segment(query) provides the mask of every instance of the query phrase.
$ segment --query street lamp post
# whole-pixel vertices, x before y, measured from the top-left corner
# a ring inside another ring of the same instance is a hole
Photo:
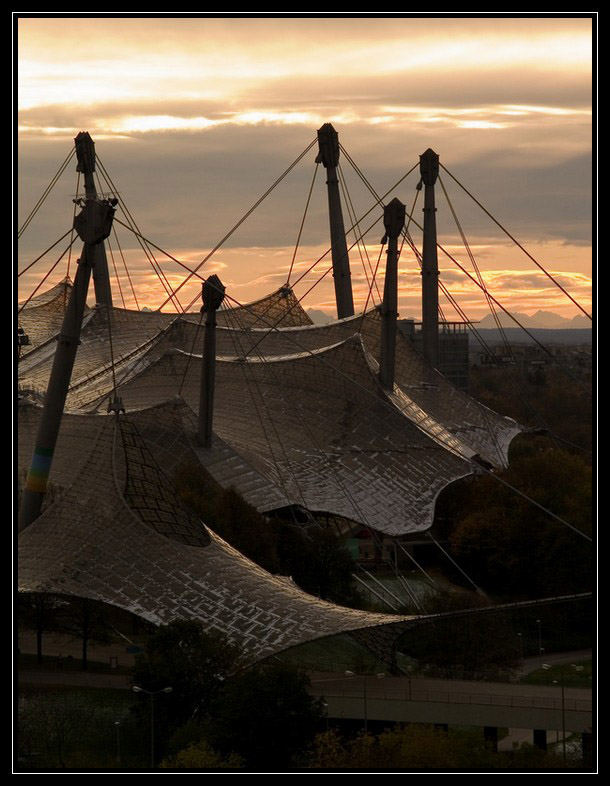
[[[563,674],[563,667],[560,671],[561,701],[562,725],[562,749],[564,764],[566,761],[567,756],[566,747],[566,739],[565,716],[565,688]],[[556,684],[557,680],[552,681]]]
[[[322,701],[322,706],[324,709],[325,715],[325,719],[326,731],[328,734],[329,728],[328,705],[327,701]]]
[[[151,716],[151,769],[154,769],[154,696],[161,693],[171,693],[173,689],[171,686],[155,691],[149,691],[139,686],[136,685],[132,686],[132,690],[137,693],[144,693],[150,696]]]
[[[538,619],[536,620],[538,631],[538,650],[539,658],[541,659],[544,651],[542,647],[541,628],[541,621],[542,620]]]
[[[363,676],[363,691],[364,731],[366,735],[368,732],[368,718],[367,695],[367,674],[357,675],[351,671],[347,670],[344,672],[347,677],[359,676]],[[377,679],[381,679],[385,677],[385,673],[381,672],[375,675]]]
[[[565,675],[564,666],[559,664],[560,680],[552,680],[553,684],[559,684],[561,689],[561,704],[562,726],[562,749],[564,764],[567,758],[566,739],[565,710]],[[583,667],[576,664],[570,664],[571,668],[578,672],[582,671]],[[546,663],[542,665],[542,669],[549,670],[552,666]]]
[[[120,728],[121,724],[120,721],[115,721],[114,724],[116,731],[116,741],[117,751],[116,756],[117,766],[121,764],[120,740]]]

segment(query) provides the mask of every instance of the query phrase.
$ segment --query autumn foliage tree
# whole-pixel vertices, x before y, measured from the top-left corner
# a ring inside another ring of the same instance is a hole
[[[590,539],[592,530],[592,469],[582,458],[550,444],[548,440],[523,440],[512,455],[510,469],[498,474],[512,489],[489,475],[478,476],[460,491],[459,509],[455,510],[452,526],[447,533],[452,551],[460,564],[480,586],[500,597],[513,598],[527,598],[583,592],[591,589],[592,553]],[[526,496],[562,519],[563,523],[529,501]]]
[[[512,753],[495,753],[486,743],[481,729],[470,730],[450,728],[448,732],[426,725],[412,724],[387,730],[378,735],[362,734],[355,738],[345,739],[334,729],[318,735],[308,765],[310,769],[364,771],[467,772],[510,771],[518,772],[575,769],[579,766],[573,761],[564,762],[562,758],[526,744]]]

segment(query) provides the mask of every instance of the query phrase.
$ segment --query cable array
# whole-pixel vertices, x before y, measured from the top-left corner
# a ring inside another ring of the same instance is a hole
[[[592,321],[592,317],[588,313],[564,287],[545,269],[543,265],[536,260],[510,232],[495,218],[473,194],[441,163],[440,165],[443,169],[464,191],[492,220],[525,254],[552,282],[555,286],[563,292],[574,305],[586,316]]]
[[[179,312],[183,310],[176,296],[178,291],[194,276],[204,280],[198,271],[223,244],[251,214],[295,166],[298,164],[315,143],[315,139],[271,186],[226,234],[196,267],[192,269],[144,237],[133,220],[130,213],[120,202],[129,223],[125,224],[116,218],[117,223],[121,224],[134,233],[138,239],[143,249],[148,256],[147,250],[150,254],[150,248],[153,247],[160,251],[170,259],[177,263],[189,273],[186,277],[173,291],[163,273],[159,264],[154,257],[148,259],[157,274],[168,295],[167,299],[160,305],[159,310],[163,308],[170,300],[178,305]],[[469,253],[477,274],[477,279],[473,278],[461,264],[439,244],[438,248],[461,269],[464,274],[483,291],[490,306],[493,309],[492,303],[496,305],[501,309],[539,345],[547,354],[551,354],[506,308],[493,297],[486,286],[479,271],[475,261],[471,253]],[[353,221],[352,226],[348,231],[349,232],[355,229],[372,210],[379,205],[383,206],[383,201],[387,195],[411,173],[416,168],[417,164],[413,167],[383,197],[379,197],[354,161],[346,152],[342,146],[341,148],[346,158],[370,191],[373,196],[375,203],[368,212],[357,221]],[[576,533],[590,541],[590,537],[567,522],[514,487],[506,481],[500,478],[494,473],[484,468],[482,469],[492,476],[559,522],[566,526]],[[32,219],[62,172],[64,171],[71,157],[70,154],[61,166],[59,171],[37,204],[20,231],[22,233]],[[257,314],[257,319],[268,325],[269,331],[257,342],[249,349],[249,354],[256,352],[259,345],[266,335],[270,332],[278,329],[281,322],[285,317],[284,314],[275,324],[271,324]],[[73,240],[46,275],[20,310],[24,308],[58,264],[60,260],[71,247]],[[381,256],[381,251],[374,273],[369,258],[368,262],[370,271],[372,275],[368,289],[368,295],[365,310],[372,293],[373,285],[376,284],[376,276],[377,270]],[[315,179],[315,173],[311,184],[309,192],[304,216],[300,227],[296,246],[298,247]],[[298,301],[299,304],[305,296],[311,292],[330,271],[333,268],[328,268],[315,282]],[[295,283],[299,283],[330,251],[330,249],[317,260],[299,277]],[[355,241],[350,247],[350,250],[356,244],[360,250],[360,242],[368,232],[379,221],[379,217],[365,232],[360,234]],[[557,286],[585,313],[584,309],[579,305],[551,275],[544,271],[553,282]],[[98,160],[102,174],[115,193],[117,193],[113,183],[102,164]],[[418,256],[414,244],[410,238],[408,227],[403,236],[403,242],[407,241],[414,252]],[[502,225],[498,223],[484,207],[485,211],[520,248],[525,251],[523,248]],[[457,180],[444,166],[443,168],[481,207],[483,207]],[[288,278],[289,281],[293,268],[297,250],[296,247],[290,267]],[[421,229],[422,227],[411,216],[415,206],[415,201],[408,221],[413,223]],[[227,298],[242,308],[248,311],[248,306],[240,303],[233,298]],[[114,358],[112,358],[113,374],[113,386],[116,391],[116,381],[114,378]],[[525,252],[540,268],[544,270],[540,264],[527,252]],[[328,362],[314,353],[310,353],[321,362]],[[22,273],[32,267],[44,254],[27,267]],[[341,174],[342,186],[346,192],[344,176]],[[113,255],[112,258],[113,264],[115,268],[115,273],[118,281],[118,276]],[[53,245],[57,245],[70,232],[68,232]],[[355,381],[348,377],[345,377],[353,384],[357,384]],[[335,369],[336,372],[346,376],[340,369]],[[351,211],[351,201],[349,198],[345,201],[350,204]],[[464,240],[465,236],[457,223]],[[478,464],[476,468],[480,473],[481,468]],[[234,335],[235,338],[239,329],[239,325]],[[132,283],[132,289],[135,297],[135,290]],[[121,290],[121,296],[125,305],[124,300]],[[387,402],[387,405],[391,407],[391,403]],[[369,282],[369,278],[367,273],[367,282]],[[264,361],[264,357],[258,356]],[[364,392],[370,394],[369,390]],[[125,263],[125,269],[127,270],[127,266]],[[462,457],[469,460],[466,456]],[[287,459],[287,465],[290,465]],[[269,366],[266,362],[264,365]],[[352,216],[350,212],[350,220]],[[444,192],[444,187],[441,183]],[[467,250],[469,249],[466,243]],[[288,336],[289,339],[293,337]],[[279,443],[281,446],[281,439]]]
[[[75,149],[73,147],[60,166],[58,170],[45,189],[43,193],[17,233],[17,237],[20,238],[35,216],[38,211],[41,207],[55,185],[67,167],[75,153]]]

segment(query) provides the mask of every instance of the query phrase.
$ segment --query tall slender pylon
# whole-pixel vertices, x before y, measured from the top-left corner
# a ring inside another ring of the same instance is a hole
[[[62,326],[57,338],[57,344],[36,439],[34,452],[22,497],[20,511],[19,528],[24,529],[39,516],[46,491],[56,443],[80,338],[81,328],[91,275],[95,275],[96,266],[102,259],[99,249],[111,232],[116,200],[99,200],[95,191],[89,189],[81,211],[74,219],[74,227],[84,244],[82,254],[77,263],[77,269],[72,290],[64,315]],[[81,133],[75,139],[80,171],[89,174],[88,181],[92,182],[92,169],[91,159],[93,148],[84,137],[90,135]]]
[[[438,277],[439,279],[437,247],[436,213],[434,188],[439,172],[439,156],[430,147],[420,157],[420,172],[424,187],[424,216],[422,262],[422,329],[423,351],[424,356],[431,366],[437,368],[439,357],[438,312]]]
[[[349,259],[340,197],[337,170],[340,152],[338,135],[332,124],[326,123],[317,132],[318,138],[319,152],[315,163],[322,163],[327,171],[327,183],[333,275],[338,319],[354,315],[354,310]]]
[[[206,315],[200,389],[199,424],[199,441],[206,448],[211,447],[214,404],[216,351],[216,313],[224,299],[225,288],[217,275],[211,275],[202,286],[202,310]]]
[[[95,144],[88,132],[80,132],[75,139],[75,145],[77,157],[77,171],[83,174],[86,200],[97,200],[98,196],[94,180],[95,164]],[[105,246],[102,242],[97,244],[91,251],[94,256],[92,264],[95,298],[97,303],[113,307],[112,294]]]
[[[398,238],[404,226],[406,211],[406,206],[395,197],[384,209],[384,223],[388,245],[383,300],[381,308],[382,323],[379,379],[384,388],[391,390],[394,384],[395,372],[395,357],[398,298],[397,292],[398,284]]]

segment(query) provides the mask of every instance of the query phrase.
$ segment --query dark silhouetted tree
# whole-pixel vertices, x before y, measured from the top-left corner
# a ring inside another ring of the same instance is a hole
[[[321,724],[323,716],[321,701],[308,693],[309,679],[305,674],[289,666],[277,664],[258,666],[233,676],[226,682],[211,712],[211,719],[204,734],[214,749],[225,755],[236,753],[241,757],[247,767],[279,769],[294,765],[313,743],[313,739]]]

